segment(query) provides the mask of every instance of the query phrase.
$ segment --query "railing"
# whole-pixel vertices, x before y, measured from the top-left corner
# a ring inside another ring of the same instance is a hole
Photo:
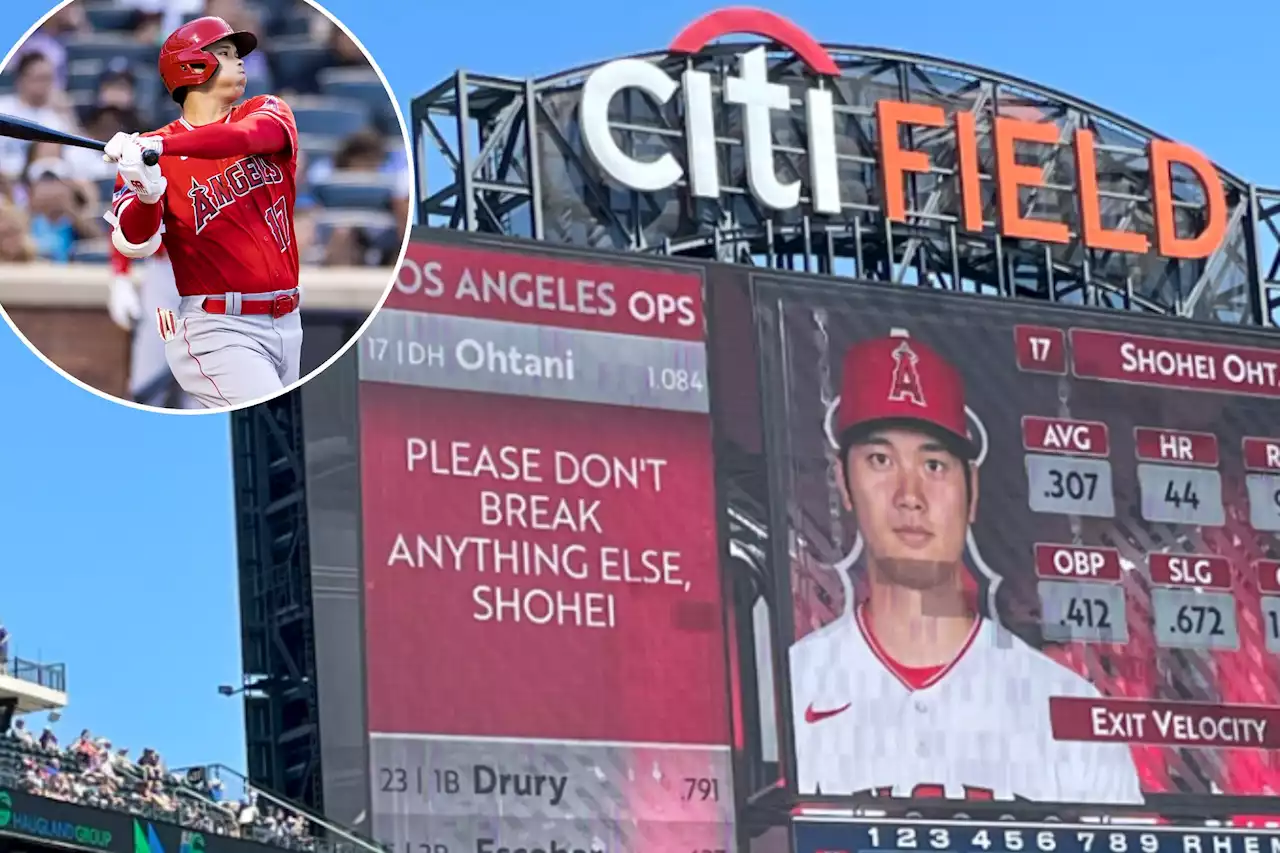
[[[311,838],[315,839],[315,849],[324,853],[387,853],[387,848],[300,806],[253,783],[238,771],[221,764],[215,764],[177,769],[175,773],[184,774],[189,788],[204,792],[219,788],[223,800],[239,800],[251,797],[262,811],[267,803],[285,815],[299,817],[305,821]],[[270,844],[276,842],[267,836],[254,839]]]
[[[16,657],[11,660],[11,665],[6,667],[4,660],[0,660],[0,673],[10,675],[20,680],[29,682],[59,692],[66,692],[66,668],[64,663],[44,664]]]
[[[136,793],[146,782],[143,767],[131,765],[114,769],[120,781],[109,791],[93,789],[105,787],[97,779],[81,800],[58,793],[55,798],[76,804],[166,822],[201,832],[243,839],[274,847],[310,853],[387,853],[382,847],[251,784],[240,773],[221,765],[182,769],[166,773],[153,783],[168,797],[174,807],[167,808]],[[24,744],[10,736],[0,736],[0,785],[38,796],[48,795],[44,789],[28,783],[29,770],[58,759],[61,774],[82,774],[85,768],[80,757],[68,751],[47,750]],[[256,820],[242,824],[236,803],[252,803],[258,814]],[[224,796],[213,794],[218,789]]]

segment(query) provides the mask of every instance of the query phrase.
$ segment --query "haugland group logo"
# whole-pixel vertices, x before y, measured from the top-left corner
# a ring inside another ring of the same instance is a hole
[[[695,198],[718,199],[721,194],[712,74],[688,67],[677,82],[657,65],[639,58],[611,61],[593,70],[584,83],[579,112],[585,151],[612,182],[639,192],[660,192],[686,179],[689,193]],[[1228,209],[1221,177],[1208,159],[1188,146],[1163,139],[1151,139],[1147,152],[1151,176],[1154,235],[1103,226],[1093,131],[1078,128],[1070,139],[1079,178],[1077,192],[1082,243],[1094,249],[1145,255],[1154,246],[1157,253],[1170,258],[1201,259],[1215,252],[1226,233]],[[930,170],[928,154],[902,147],[903,127],[953,128],[958,162],[955,171],[962,200],[958,220],[965,232],[981,233],[984,220],[976,114],[957,110],[950,117],[941,105],[884,99],[875,104],[883,210],[891,221],[907,222],[904,175]],[[722,101],[742,109],[747,182],[753,198],[771,210],[788,211],[801,205],[802,181],[781,181],[775,169],[770,114],[793,110],[789,87],[769,80],[766,46],[747,47],[737,57],[738,74],[724,79]],[[993,118],[997,221],[1006,237],[1064,244],[1072,240],[1068,224],[1025,215],[1019,201],[1020,189],[1045,185],[1042,169],[1018,162],[1019,143],[1060,144],[1059,126],[998,115]],[[828,51],[794,23],[762,9],[734,8],[712,12],[685,28],[668,47],[669,54],[693,55],[726,35],[757,35],[794,52],[818,80],[840,76],[840,68]],[[649,161],[626,154],[615,138],[609,120],[609,106],[616,95],[628,89],[640,90],[664,105],[682,92],[686,156],[684,165],[669,151]],[[831,87],[814,85],[804,93],[802,120],[808,132],[808,204],[814,215],[838,216],[843,212],[836,143],[835,101]],[[1205,191],[1205,223],[1199,235],[1188,236],[1177,233],[1171,172],[1175,163],[1193,171]]]

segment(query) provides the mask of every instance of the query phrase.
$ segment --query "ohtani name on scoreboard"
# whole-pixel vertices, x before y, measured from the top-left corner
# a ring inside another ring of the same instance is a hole
[[[872,824],[859,820],[817,819],[799,818],[794,825],[797,853],[852,853],[856,851],[938,851],[942,853],[1280,853],[1280,830],[1140,827],[1034,823],[959,821],[876,822]]]

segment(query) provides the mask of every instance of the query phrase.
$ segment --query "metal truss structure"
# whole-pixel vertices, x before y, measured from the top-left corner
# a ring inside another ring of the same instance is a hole
[[[315,812],[323,812],[314,628],[308,518],[306,513],[301,394],[297,391],[231,415],[241,614],[243,684],[235,693],[243,694],[248,755],[248,776],[253,785]]]
[[[1095,131],[1103,220],[1106,227],[1153,233],[1153,216],[1145,147],[1155,132],[1083,101],[1026,81],[948,60],[865,47],[827,45],[843,76],[824,83],[834,90],[842,214],[837,217],[771,212],[756,204],[747,189],[740,108],[725,104],[719,93],[743,46],[723,43],[690,58],[662,53],[640,56],[677,77],[688,67],[713,74],[722,194],[718,201],[691,200],[682,184],[660,194],[640,194],[611,186],[586,154],[577,118],[584,80],[597,65],[534,80],[507,79],[459,71],[411,102],[411,121],[419,169],[419,224],[523,237],[575,246],[681,255],[951,290],[1165,314],[1232,324],[1280,327],[1280,190],[1258,187],[1220,169],[1229,205],[1228,233],[1214,256],[1198,262],[1090,250],[1080,243],[1072,133],[1081,127]],[[882,214],[873,104],[884,98],[933,104],[976,113],[986,226],[980,235],[959,228],[954,130],[913,128],[909,147],[929,153],[932,170],[908,178],[906,223],[890,222]],[[1043,146],[1037,158],[1046,187],[1022,192],[1023,214],[1068,223],[1074,238],[1066,246],[1007,239],[996,233],[991,130],[996,115],[1056,123],[1062,145]],[[668,150],[683,162],[686,150],[679,97],[662,106],[640,92],[626,92],[610,108],[614,137],[636,159],[653,159]],[[807,132],[800,109],[774,117],[774,161],[783,180],[807,176]],[[1203,214],[1203,190],[1189,170],[1174,169],[1175,210],[1179,233],[1198,233]],[[794,105],[817,83],[791,51],[770,45],[770,79],[790,87]]]

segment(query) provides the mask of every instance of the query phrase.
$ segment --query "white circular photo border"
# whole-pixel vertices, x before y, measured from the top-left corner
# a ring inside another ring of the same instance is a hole
[[[384,305],[397,281],[414,229],[413,219],[417,203],[417,164],[404,114],[393,90],[377,61],[360,40],[345,24],[315,0],[296,0],[315,9],[348,37],[360,50],[377,76],[390,100],[398,122],[406,155],[409,207],[404,239],[382,294],[354,334],[321,365],[282,390],[241,404],[216,408],[181,409],[147,405],[112,395],[73,376],[50,359],[23,334],[0,302],[0,316],[20,341],[48,367],[76,386],[104,400],[136,410],[170,415],[191,416],[221,415],[253,407],[278,398],[299,388],[326,370],[347,352],[362,336]],[[0,74],[4,71],[15,56],[32,36],[52,17],[67,6],[88,0],[60,0],[33,24],[0,60]],[[106,303],[106,287],[104,282],[104,311]]]

